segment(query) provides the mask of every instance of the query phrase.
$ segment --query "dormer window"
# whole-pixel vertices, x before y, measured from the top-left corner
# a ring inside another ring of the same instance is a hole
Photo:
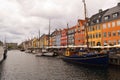
[[[86,26],[89,26],[89,23],[86,23]]]
[[[114,18],[117,18],[119,14],[117,13],[119,12],[112,14],[113,19]]]
[[[95,21],[98,23],[99,23],[99,20]]]
[[[106,16],[105,15],[104,20],[108,20],[110,17],[111,16]]]

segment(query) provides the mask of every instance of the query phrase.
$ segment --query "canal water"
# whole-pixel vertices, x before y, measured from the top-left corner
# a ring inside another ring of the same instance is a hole
[[[100,68],[88,67],[80,66],[72,64],[67,63],[56,57],[35,57],[35,55],[18,51],[19,50],[11,50],[13,51],[8,51],[8,56],[6,60],[0,64],[0,80],[120,80],[120,68],[118,67]]]

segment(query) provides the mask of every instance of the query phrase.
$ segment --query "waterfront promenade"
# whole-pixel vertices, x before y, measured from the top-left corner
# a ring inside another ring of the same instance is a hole
[[[10,50],[12,51],[8,51],[8,56],[6,60],[2,63],[0,65],[0,80],[120,80],[120,68],[116,67],[115,68],[111,67],[103,69],[104,68],[92,68],[80,66],[67,63],[56,57],[36,57],[34,56],[36,55],[32,54],[21,52],[17,50]]]

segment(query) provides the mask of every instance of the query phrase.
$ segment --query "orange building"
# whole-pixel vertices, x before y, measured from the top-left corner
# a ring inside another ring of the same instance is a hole
[[[115,45],[120,44],[120,3],[118,3],[118,5],[114,7],[109,9],[104,15],[102,19],[102,23],[103,21],[102,26],[102,31],[103,35],[102,33],[103,38],[102,41],[102,45]]]
[[[75,43],[76,47],[78,45],[85,45],[85,31],[84,24],[85,20],[78,20],[78,23],[75,27]]]

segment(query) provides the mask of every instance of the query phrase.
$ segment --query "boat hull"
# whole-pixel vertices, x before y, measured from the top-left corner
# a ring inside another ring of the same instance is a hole
[[[3,59],[4,61],[4,49],[1,45],[0,47],[0,63]]]
[[[87,65],[96,66],[108,66],[109,60],[108,54],[103,54],[105,55],[96,55],[92,56],[94,55],[90,56],[83,56],[69,57],[63,57],[63,60],[69,62],[74,63]]]

